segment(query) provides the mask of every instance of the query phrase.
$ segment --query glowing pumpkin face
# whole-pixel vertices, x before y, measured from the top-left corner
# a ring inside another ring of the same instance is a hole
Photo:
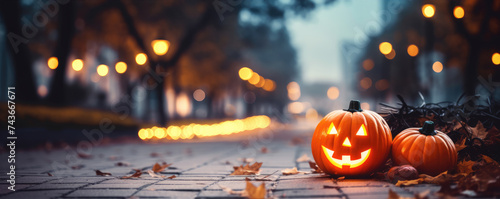
[[[343,175],[359,175],[368,174],[376,169],[383,164],[387,160],[392,142],[392,138],[390,130],[388,126],[381,116],[374,112],[359,109],[359,101],[352,101],[348,110],[339,110],[331,112],[320,121],[314,133],[311,145],[314,158],[319,167],[324,171],[330,174]]]

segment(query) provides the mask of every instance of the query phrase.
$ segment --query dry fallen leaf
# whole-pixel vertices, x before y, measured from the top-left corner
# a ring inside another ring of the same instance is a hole
[[[242,196],[247,197],[251,199],[263,199],[266,197],[266,193],[265,184],[263,183],[259,186],[258,187],[254,186],[251,182],[247,181],[246,182],[247,184],[245,190],[243,191]]]
[[[167,179],[173,179],[177,177],[174,175],[167,177]]]
[[[219,187],[221,187],[221,189],[231,195],[242,195],[243,191],[235,191],[228,187],[218,184]]]
[[[78,170],[84,167],[84,165],[82,164],[77,165],[71,166],[71,169],[76,170]]]
[[[151,177],[156,178],[166,178],[166,176],[164,175],[159,175],[154,172],[151,170],[147,170],[147,172]]]
[[[160,172],[164,170],[171,165],[173,164],[168,164],[165,162],[163,162],[162,165],[161,165],[157,163],[154,164],[152,168],[152,171],[158,173],[156,172]]]
[[[264,154],[269,152],[268,148],[266,147],[262,147],[261,149],[261,153],[265,153]]]
[[[114,165],[119,166],[130,166],[130,163],[126,162],[118,162]]]
[[[484,139],[488,133],[488,131],[486,131],[486,129],[483,125],[481,121],[478,121],[477,125],[473,128],[471,127],[470,129],[472,132],[473,137],[476,137],[481,139],[484,140]]]
[[[263,163],[261,162],[255,162],[254,164],[250,165],[247,163],[245,166],[241,165],[237,167],[235,166],[233,167],[234,169],[233,173],[230,175],[254,175],[258,174]]]
[[[467,161],[463,160],[457,164],[456,171],[458,173],[463,173],[468,174],[472,172],[473,172],[473,170],[472,168],[476,162],[474,161],[469,160]]]
[[[96,175],[101,176],[111,176],[112,174],[111,173],[103,172],[99,170],[95,170],[96,174]]]
[[[391,189],[389,189],[389,194],[388,199],[415,199],[415,197],[411,197],[401,196],[396,192]]]
[[[122,179],[127,179],[134,178],[138,178],[142,175],[142,171],[137,169],[136,169],[134,174],[133,174],[129,176],[124,176],[120,178]]]
[[[49,176],[53,176],[51,173],[47,172],[48,177]]]
[[[153,152],[149,155],[152,157],[160,157],[160,154],[155,152]]]
[[[309,165],[312,170],[312,173],[323,173],[323,171],[319,168],[315,162],[311,161],[309,161]]]
[[[311,160],[307,155],[307,154],[304,153],[303,155],[296,160],[296,162],[307,162]]]
[[[282,170],[282,174],[285,175],[291,175],[299,174],[303,174],[307,173],[305,172],[298,171],[296,167],[295,167],[291,169],[286,169]]]

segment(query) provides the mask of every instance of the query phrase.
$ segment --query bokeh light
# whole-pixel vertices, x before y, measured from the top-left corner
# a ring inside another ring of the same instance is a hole
[[[242,67],[239,71],[239,75],[242,80],[248,80],[252,77],[253,73],[253,72],[250,68],[246,67]]]
[[[500,53],[494,53],[492,56],[492,60],[493,64],[498,65],[500,65]]]
[[[147,58],[146,54],[142,53],[140,53],[136,55],[135,59],[137,64],[139,65],[143,65],[147,62]]]
[[[293,101],[298,100],[300,98],[301,94],[300,87],[298,83],[296,82],[291,82],[287,85],[288,95],[289,99]]]
[[[205,92],[201,89],[198,89],[194,91],[193,94],[193,98],[197,101],[202,101],[204,100],[206,96]]]
[[[124,62],[117,62],[115,65],[115,69],[117,73],[122,74],[126,72],[127,68],[127,64]]]
[[[419,52],[419,50],[417,46],[413,44],[412,44],[408,46],[407,51],[410,56],[413,57],[417,56]]]
[[[381,44],[380,42],[379,48],[380,52],[385,55],[389,54],[393,50],[392,45],[388,42],[382,42]]]
[[[369,71],[373,69],[374,67],[374,63],[372,59],[367,59],[363,61],[362,66],[366,71]]]
[[[264,79],[261,75],[257,84],[255,84],[255,86],[260,88],[264,86],[265,82],[265,77]]]
[[[375,88],[379,91],[383,91],[388,89],[390,85],[388,80],[384,79],[380,80],[378,80],[375,84]]]
[[[329,88],[327,92],[327,95],[329,99],[334,100],[338,98],[339,96],[339,89],[337,87],[333,86]]]
[[[138,137],[142,140],[147,140],[152,139],[161,140],[159,139],[169,140],[188,139],[208,137],[214,136],[227,135],[258,129],[266,128],[271,125],[271,120],[268,116],[262,115],[254,116],[243,119],[229,120],[217,123],[209,124],[200,124],[192,123],[188,125],[182,125],[180,126],[172,125],[167,128],[161,127],[141,128],[138,132]],[[315,113],[308,111],[311,116]]]
[[[191,113],[192,107],[190,98],[184,93],[180,93],[176,100],[176,110],[179,115],[179,116],[184,117],[188,116]]]
[[[431,4],[426,4],[422,6],[422,12],[424,17],[429,18],[433,17],[435,13],[435,6]]]
[[[170,44],[170,42],[166,40],[162,40],[160,39],[158,40],[153,40],[151,44],[152,44],[153,50],[157,55],[161,56],[166,54],[169,48]]]
[[[432,68],[434,72],[439,73],[443,70],[443,66],[441,62],[437,61],[433,63]]]
[[[396,53],[394,49],[392,49],[392,51],[388,54],[385,55],[386,58],[390,60],[394,59],[396,55]]]
[[[44,85],[39,85],[37,89],[37,92],[39,96],[43,98],[47,96],[48,92],[48,90],[46,86]]]
[[[276,84],[273,80],[267,79],[265,81],[264,87],[263,85],[263,89],[270,92],[274,91],[276,87]]]
[[[370,110],[370,104],[366,102],[362,102],[364,103],[361,103],[361,109],[366,110]]]
[[[257,84],[260,80],[260,76],[255,72],[253,72],[251,78],[247,81],[250,83],[254,85]]]
[[[82,70],[84,64],[82,60],[80,59],[76,59],[72,62],[72,66],[73,70],[78,71]]]
[[[305,107],[304,108],[304,104],[301,102],[292,102],[288,104],[288,111],[293,114],[298,114],[303,112]]]
[[[318,120],[318,118],[319,116],[317,111],[313,108],[309,108],[306,112],[305,116],[306,118],[306,120],[313,121]]]
[[[360,85],[362,88],[366,90],[367,89],[371,87],[372,86],[372,82],[371,78],[367,77],[364,78],[360,80]]]
[[[58,64],[58,60],[57,57],[50,57],[47,62],[49,68],[51,69],[55,69],[57,68],[59,63]]]
[[[465,13],[464,9],[460,6],[456,6],[453,11],[454,17],[458,19],[460,19],[464,17]]]
[[[109,70],[107,65],[102,64],[97,67],[97,72],[99,75],[100,76],[106,76],[108,74]]]

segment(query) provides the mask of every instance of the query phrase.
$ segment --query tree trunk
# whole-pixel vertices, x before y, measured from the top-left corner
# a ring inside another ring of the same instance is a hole
[[[66,73],[68,60],[71,49],[71,45],[75,30],[74,31],[75,12],[74,5],[74,1],[69,1],[67,4],[61,5],[59,14],[58,41],[55,51],[55,55],[58,59],[59,65],[55,71],[55,74],[50,85],[49,94],[47,99],[49,100],[49,104],[56,106],[62,106],[66,105],[65,95],[66,89],[65,75]]]
[[[21,20],[22,12],[19,0],[11,0],[7,1],[0,1],[0,10],[6,30],[9,44],[9,49],[12,55],[15,74],[16,88],[15,90],[16,94],[16,101],[28,103],[39,103],[39,98],[36,91],[36,86],[34,80],[34,75],[32,67],[32,59],[27,44],[31,38],[29,37],[25,37],[21,29]],[[22,42],[18,39],[13,39],[20,43],[14,43],[10,40],[13,34],[23,38],[22,39],[26,42]]]

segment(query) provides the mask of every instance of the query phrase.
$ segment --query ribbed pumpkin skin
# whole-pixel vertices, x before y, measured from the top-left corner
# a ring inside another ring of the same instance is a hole
[[[453,168],[457,163],[457,151],[453,142],[447,135],[439,131],[436,131],[436,135],[425,135],[420,133],[418,128],[408,128],[398,134],[394,140],[392,150],[392,157],[397,165],[403,165],[408,164],[414,167],[421,173],[434,176]]]
[[[339,110],[330,113],[323,118],[319,123],[316,128],[312,139],[311,146],[313,156],[318,166],[327,173],[337,175],[341,175],[356,176],[369,174],[386,162],[391,151],[392,137],[389,126],[381,116],[374,112],[365,110],[361,112],[354,112]],[[345,166],[341,168],[334,166],[328,159],[322,148],[322,146],[334,151],[333,158],[342,159],[342,155],[350,155],[353,161],[361,157],[361,152],[370,149],[371,151],[365,162],[359,166],[352,168]],[[365,127],[367,136],[355,135],[363,123]],[[338,131],[338,135],[333,135],[328,132],[329,128],[332,122]],[[346,137],[350,140],[351,147],[344,147],[343,143]]]

